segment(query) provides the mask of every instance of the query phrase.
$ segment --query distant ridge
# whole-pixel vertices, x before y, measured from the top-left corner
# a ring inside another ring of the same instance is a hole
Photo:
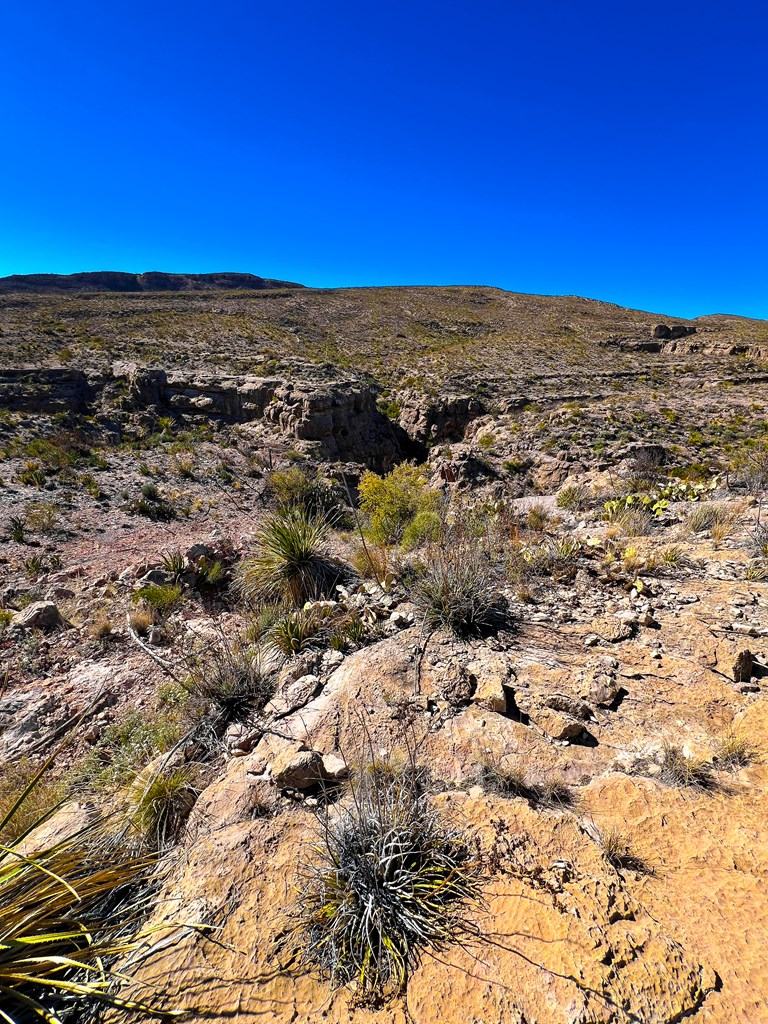
[[[0,293],[19,292],[39,293],[56,292],[170,292],[221,290],[244,290],[248,291],[290,288],[304,288],[301,284],[262,278],[255,275],[242,273],[174,274],[159,272],[147,272],[142,274],[102,271],[76,273],[68,275],[48,274],[14,275],[0,278]]]

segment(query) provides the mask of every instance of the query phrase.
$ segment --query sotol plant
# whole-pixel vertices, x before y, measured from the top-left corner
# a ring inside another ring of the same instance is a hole
[[[308,515],[303,509],[298,508],[270,516],[258,532],[256,540],[259,553],[253,558],[242,562],[236,586],[243,597],[254,603],[260,600],[285,600],[295,607],[330,593],[343,574],[342,568],[327,557],[325,545],[328,529],[327,520]]]

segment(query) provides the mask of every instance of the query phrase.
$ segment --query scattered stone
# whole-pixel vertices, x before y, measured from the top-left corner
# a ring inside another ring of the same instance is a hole
[[[634,615],[630,614],[630,621],[625,621],[617,615],[608,615],[595,619],[593,623],[593,629],[599,638],[610,643],[616,643],[622,641],[631,637],[633,632],[631,621],[634,621]]]
[[[745,649],[738,654],[733,664],[732,670],[734,682],[737,683],[748,682],[752,676],[754,660],[754,655],[749,649]]]

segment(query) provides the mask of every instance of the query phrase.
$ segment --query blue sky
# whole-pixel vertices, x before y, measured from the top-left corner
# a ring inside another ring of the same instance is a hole
[[[318,286],[471,283],[546,294],[575,293],[684,317],[720,311],[768,318],[768,12],[756,3],[477,2],[348,3],[167,0],[121,4],[40,0],[37,4],[8,3],[0,15],[0,274],[92,270],[246,271]]]

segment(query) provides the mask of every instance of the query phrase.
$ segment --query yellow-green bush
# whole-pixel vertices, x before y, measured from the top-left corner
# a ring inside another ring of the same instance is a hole
[[[428,487],[424,473],[416,466],[404,462],[383,477],[368,470],[359,483],[360,507],[368,523],[368,532],[373,541],[383,544],[400,542],[403,538],[408,528],[419,516],[425,526],[429,521],[429,513],[437,515],[439,507],[439,494]],[[434,518],[430,522],[434,527]]]

